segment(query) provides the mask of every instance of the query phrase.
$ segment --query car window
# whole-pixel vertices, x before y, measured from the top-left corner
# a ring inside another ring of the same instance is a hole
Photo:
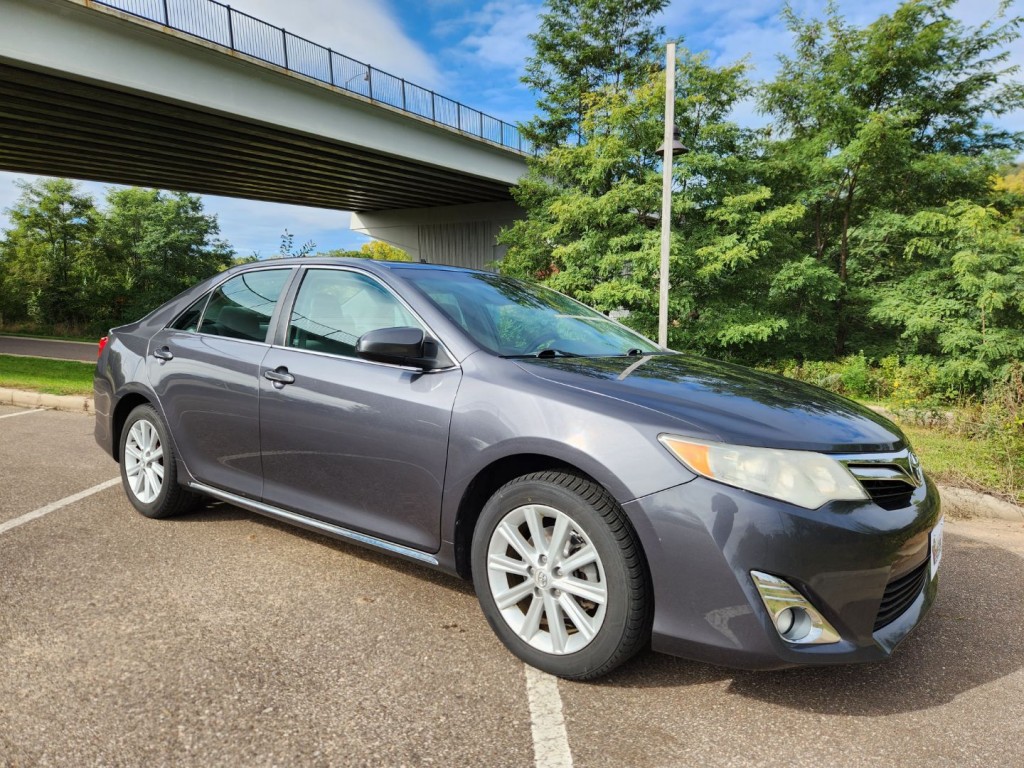
[[[360,336],[371,330],[395,327],[423,327],[413,315],[381,284],[368,276],[348,271],[324,269],[309,269],[300,287],[291,317],[288,335],[288,346],[355,358],[355,345]]]
[[[174,320],[168,327],[177,330],[189,332],[196,332],[204,308],[210,293],[206,293],[191,305]]]
[[[276,269],[247,272],[230,279],[218,288],[212,295],[205,311],[200,329],[201,333],[254,341],[265,341],[271,317],[277,302],[290,275],[290,269]]]

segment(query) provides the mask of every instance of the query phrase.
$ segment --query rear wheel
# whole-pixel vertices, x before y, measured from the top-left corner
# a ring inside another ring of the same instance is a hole
[[[602,676],[631,657],[648,643],[651,603],[646,567],[637,537],[621,509],[605,490],[588,479],[570,473],[549,471],[523,476],[505,485],[487,502],[473,535],[472,561],[475,588],[485,616],[503,643],[516,655],[533,666],[564,678],[587,679]]]
[[[138,406],[130,413],[122,429],[119,455],[123,487],[130,501],[141,514],[151,518],[163,518],[182,513],[194,507],[199,500],[198,496],[189,492],[177,483],[175,458],[166,426],[155,409],[149,404]]]

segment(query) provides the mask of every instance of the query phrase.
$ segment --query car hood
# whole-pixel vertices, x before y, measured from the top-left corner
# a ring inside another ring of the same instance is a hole
[[[524,371],[551,382],[629,403],[665,415],[665,430],[695,438],[733,444],[838,453],[902,451],[907,442],[899,428],[880,415],[852,401],[810,385],[737,365],[686,355],[676,354],[628,358],[622,357],[535,359],[515,361]]]

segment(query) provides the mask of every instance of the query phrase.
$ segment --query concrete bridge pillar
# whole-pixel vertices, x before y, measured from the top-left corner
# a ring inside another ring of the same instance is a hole
[[[496,244],[496,237],[501,229],[524,215],[522,209],[512,201],[447,206],[358,212],[352,214],[350,228],[356,231],[403,249],[416,261],[473,268],[493,271],[495,263],[503,258],[507,247]]]

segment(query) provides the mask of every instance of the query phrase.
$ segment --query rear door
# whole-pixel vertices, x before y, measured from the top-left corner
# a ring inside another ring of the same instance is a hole
[[[460,368],[429,372],[358,359],[354,351],[358,336],[372,329],[407,326],[426,328],[410,309],[379,280],[355,269],[307,267],[290,314],[284,346],[274,346],[262,362],[260,422],[265,502],[425,551],[436,551],[440,545],[440,512],[452,408],[461,377]]]
[[[259,438],[259,366],[269,348],[267,338],[275,308],[293,269],[287,268],[252,270],[231,278],[184,312],[178,319],[151,339],[147,361],[150,381],[169,426],[181,458],[197,481],[259,500],[262,490]]]

